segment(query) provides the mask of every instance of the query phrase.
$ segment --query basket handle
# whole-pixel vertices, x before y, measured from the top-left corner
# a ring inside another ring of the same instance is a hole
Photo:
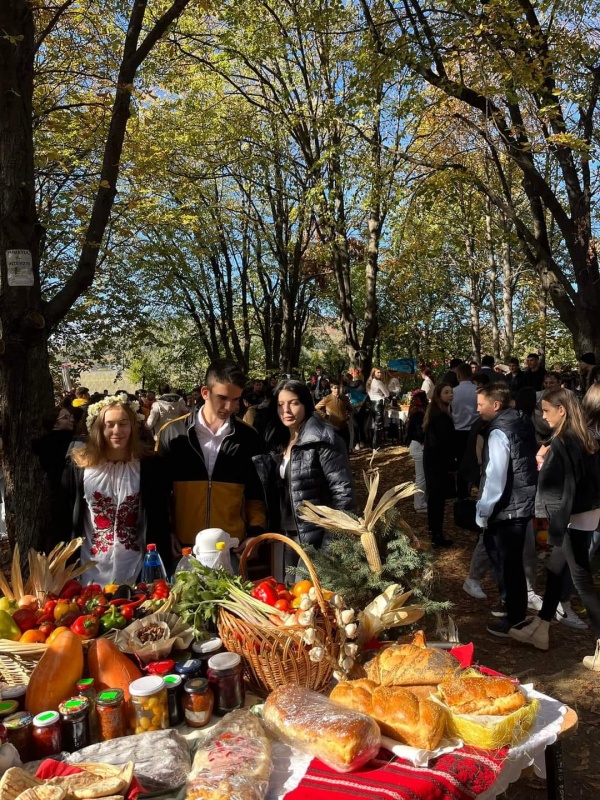
[[[250,539],[241,556],[239,562],[239,573],[243,578],[245,571],[246,563],[251,553],[260,543],[267,542],[280,542],[292,548],[301,559],[309,572],[310,578],[316,591],[317,597],[317,601],[323,613],[327,611],[328,605],[325,600],[317,574],[312,563],[301,546],[289,538],[277,533],[267,533],[256,536]]]

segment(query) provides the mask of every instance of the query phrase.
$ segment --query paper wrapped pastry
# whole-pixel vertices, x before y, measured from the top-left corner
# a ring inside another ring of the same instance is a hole
[[[172,649],[185,650],[189,645],[194,637],[193,628],[187,624],[176,614],[162,612],[158,612],[133,623],[123,630],[117,631],[114,641],[122,652],[134,654],[146,663],[166,658]]]
[[[340,772],[348,772],[361,767],[374,757],[380,749],[381,739],[380,731],[374,719],[364,714],[340,706],[313,691],[294,685],[288,685],[276,689],[267,699],[264,709],[264,720],[270,731],[291,745],[321,760],[333,769]]]
[[[215,727],[198,748],[187,783],[185,800],[263,800],[267,791],[272,767],[270,743],[259,721],[250,711],[238,710],[228,714]]]

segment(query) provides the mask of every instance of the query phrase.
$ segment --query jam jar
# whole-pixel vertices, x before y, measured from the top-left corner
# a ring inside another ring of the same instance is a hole
[[[61,716],[61,726],[63,748],[67,751],[72,753],[87,746],[91,743],[90,728],[90,705],[88,699],[83,696],[78,696],[70,699],[59,704],[59,712]]]
[[[218,653],[225,652],[222,641],[219,637],[212,637],[204,641],[196,642],[192,645],[192,650],[194,654],[194,658],[201,662],[200,673],[200,677],[207,677],[208,663],[210,658]]]
[[[33,715],[25,711],[20,711],[4,719],[4,724],[7,732],[8,740],[17,750],[23,763],[33,759],[32,728]]]
[[[241,657],[236,654],[227,652],[212,656],[208,663],[208,681],[214,696],[214,712],[219,715],[223,715],[233,710],[244,707],[245,693]]]
[[[169,728],[168,703],[166,686],[162,677],[155,675],[150,675],[135,680],[129,685],[130,699],[129,703],[130,709],[130,727],[132,732],[136,734]]]
[[[190,658],[175,664],[175,673],[181,676],[184,681],[199,676],[202,665],[200,660],[196,658]]]
[[[212,714],[214,702],[214,697],[212,692],[208,685],[207,679],[203,678],[195,678],[187,681],[184,685],[184,691],[183,704],[185,721],[188,726],[195,728],[201,728],[207,725],[210,721]]]
[[[167,699],[169,722],[170,727],[175,727],[183,722],[184,715],[182,705],[182,700],[183,682],[181,676],[173,674],[164,676],[164,680],[167,691]]]
[[[125,736],[127,732],[126,716],[125,711],[124,692],[120,689],[109,689],[98,694],[96,704],[99,741],[104,741]]]
[[[34,716],[32,723],[33,727],[32,732],[32,739],[35,759],[42,759],[56,754],[60,752],[62,747],[60,717],[57,711],[46,711]]]
[[[25,697],[27,689],[27,686],[22,684],[17,684],[19,685],[7,686],[2,690],[2,700],[13,700],[17,702],[18,706],[17,711],[25,711]]]
[[[10,700],[4,699],[0,701],[0,722],[3,722],[5,718],[12,715],[18,711],[18,702],[15,700]]]

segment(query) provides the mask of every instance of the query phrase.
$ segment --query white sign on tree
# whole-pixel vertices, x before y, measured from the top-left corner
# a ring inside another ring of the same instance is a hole
[[[8,286],[34,286],[34,278],[31,251],[23,249],[6,250],[7,274]]]

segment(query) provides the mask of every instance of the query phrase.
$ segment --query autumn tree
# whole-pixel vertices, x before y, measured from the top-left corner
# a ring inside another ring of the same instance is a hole
[[[7,526],[11,539],[20,543],[23,549],[39,542],[45,505],[44,481],[30,442],[40,431],[41,416],[53,406],[47,347],[48,336],[93,282],[116,193],[134,86],[139,69],[157,43],[190,4],[189,0],[91,3],[84,9],[71,0],[56,3],[51,1],[5,0],[0,6],[0,234],[0,428],[3,450]],[[77,58],[86,54],[86,25],[95,14],[101,31],[106,29],[106,20],[113,21],[104,60],[98,71],[103,72],[102,81],[109,75],[110,108],[103,127],[103,139],[97,163],[92,163],[87,178],[95,187],[73,270],[54,285],[51,293],[43,294],[41,258],[44,240],[54,232],[44,229],[36,203],[36,134],[33,121],[52,120],[63,113],[69,120],[89,99],[63,103],[59,97],[62,88],[76,85],[89,94],[98,80],[95,71],[77,71]],[[52,70],[53,57],[71,43],[76,47],[68,54],[72,65],[64,71],[53,92],[34,95],[39,81],[45,82],[44,73]],[[115,70],[111,67],[110,50],[119,50]],[[81,37],[76,33],[81,22]]]

